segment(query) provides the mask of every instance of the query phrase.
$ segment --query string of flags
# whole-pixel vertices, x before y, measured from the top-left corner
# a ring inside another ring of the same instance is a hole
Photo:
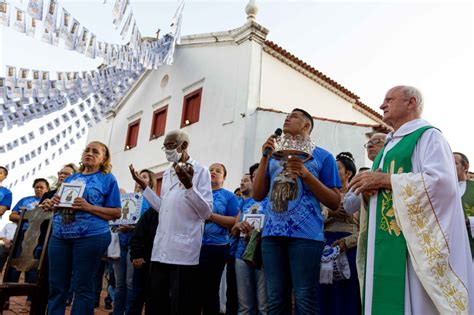
[[[0,145],[0,153],[6,153],[12,151],[16,149],[20,149],[28,144],[34,142],[34,140],[45,134],[47,132],[51,132],[58,128],[66,123],[75,119],[80,115],[89,109],[94,105],[91,97],[73,107],[67,111],[61,114],[56,117],[52,117],[50,121],[40,126],[37,131],[33,130],[22,136],[16,139],[12,140],[5,144]],[[49,141],[46,141],[44,148],[47,151]],[[75,122],[77,128],[79,123],[77,119]],[[38,154],[41,154],[41,150],[38,146]]]
[[[120,100],[128,89],[128,87],[121,92],[114,93],[109,87],[104,87],[83,101],[75,104],[69,109],[38,128],[38,132],[30,131],[29,133],[0,146],[0,154],[6,153],[31,141],[47,132],[52,132],[61,127],[67,122],[71,121],[71,124],[31,151],[12,161],[6,164],[7,169],[12,170],[16,167],[27,163],[37,158],[39,158],[42,152],[48,152],[55,146],[59,146],[57,152],[60,156],[64,151],[69,150],[71,146],[75,144],[74,136],[61,145],[61,140],[73,133],[75,129],[81,128],[80,132],[76,132],[75,139],[79,140],[86,131],[86,127],[90,128],[95,124],[99,123],[103,118]],[[20,181],[18,178],[9,186],[15,186],[18,182],[22,182],[29,178],[30,172],[33,176],[35,171],[41,169],[42,161],[21,177]],[[134,74],[127,80],[129,87],[138,79],[139,74]],[[51,157],[44,160],[45,165],[49,165],[49,160],[54,160],[56,152]]]
[[[116,29],[120,29],[121,38],[128,41],[127,45],[109,43],[98,39],[94,32],[83,25],[63,7],[60,8],[58,0],[29,0],[26,8],[19,8],[4,0],[0,4],[0,25],[9,27],[18,32],[52,45],[77,52],[89,58],[103,58],[103,64],[97,70],[77,71],[70,72],[64,71],[54,72],[7,66],[5,77],[0,77],[0,129],[23,125],[31,120],[58,112],[62,112],[40,127],[6,143],[0,143],[0,155],[31,146],[36,147],[5,165],[9,169],[33,165],[29,170],[10,184],[10,188],[34,175],[44,165],[48,165],[84,135],[87,129],[100,122],[109,110],[113,109],[142,73],[147,69],[155,69],[164,64],[172,65],[175,47],[179,42],[184,1],[181,0],[172,19],[171,31],[160,38],[142,38],[129,0],[116,0],[113,11],[113,23]],[[42,144],[34,145],[43,134],[62,128],[66,123],[71,123]]]
[[[50,72],[21,68],[17,72],[15,67],[6,66],[6,78],[0,78],[0,98],[4,99],[0,104],[0,131],[5,127],[10,128],[15,125],[22,125],[32,120],[62,109],[69,103],[76,104],[80,98],[85,99],[92,94],[101,91],[105,99],[110,99],[112,95],[116,97],[124,94],[131,84],[143,70],[131,71],[109,67],[98,70],[77,72],[57,72],[57,80],[50,80]]]
[[[161,65],[172,63],[175,45],[179,40],[184,1],[180,2],[171,24],[171,31],[159,39],[144,41],[138,28],[129,0],[116,0],[112,13],[114,17],[113,24],[118,28],[122,21],[128,8],[128,14],[120,32],[122,39],[126,39],[130,29],[129,43],[125,45],[111,43],[104,41],[99,41],[94,33],[84,26],[65,9],[62,7],[58,25],[58,16],[59,5],[58,0],[48,0],[45,11],[43,0],[30,0],[25,11],[6,2],[0,2],[0,25],[4,25],[33,38],[38,37],[45,43],[80,53],[89,58],[101,57],[107,65],[114,66],[121,69],[136,70],[140,65],[148,69],[155,69]]]
[[[53,153],[37,164],[31,169],[21,176],[21,178],[18,178],[8,185],[9,190],[10,189],[15,186],[19,183],[23,182],[31,176],[29,175],[34,176],[36,172],[41,170],[43,166],[49,166],[51,162],[55,160],[55,158],[60,156],[64,151],[69,149],[73,145],[80,139],[85,135],[86,131],[86,127],[81,127],[76,133],[72,135],[62,144],[61,144],[57,150],[53,151]],[[7,164],[6,167],[13,170],[16,166],[16,161],[14,161],[10,164]],[[24,163],[26,163],[26,156],[20,158],[20,164],[22,158]]]

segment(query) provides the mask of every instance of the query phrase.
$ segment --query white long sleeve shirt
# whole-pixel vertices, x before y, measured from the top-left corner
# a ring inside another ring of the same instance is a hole
[[[204,221],[210,217],[212,213],[212,202],[213,198],[209,170],[190,158],[187,162],[191,164],[194,168],[193,187],[187,190],[179,180],[174,169],[170,168],[164,172],[160,198],[148,187],[144,190],[143,195],[153,208],[159,212],[159,222],[154,240],[151,261],[179,265],[197,265],[199,262],[199,258],[202,241]]]

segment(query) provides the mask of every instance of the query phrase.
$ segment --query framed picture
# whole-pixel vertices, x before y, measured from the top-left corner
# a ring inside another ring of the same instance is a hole
[[[253,228],[258,230],[262,230],[264,225],[265,215],[263,214],[257,214],[246,213],[243,217],[243,221],[247,221]]]
[[[141,193],[121,193],[121,214],[122,212],[121,218],[116,220],[110,221],[110,225],[134,224],[136,224],[140,216],[141,209],[142,203],[143,198]]]
[[[75,182],[73,183],[63,183],[60,188],[59,192],[60,200],[59,207],[72,207],[75,198],[80,197],[82,197],[85,189],[85,184],[80,182]]]

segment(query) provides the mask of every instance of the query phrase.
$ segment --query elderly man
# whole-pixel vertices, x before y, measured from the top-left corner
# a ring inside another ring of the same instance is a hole
[[[386,138],[386,134],[382,133],[376,133],[371,136],[369,140],[364,146],[366,148],[368,157],[370,161],[374,161],[375,158],[379,152],[383,147]],[[361,209],[361,203],[362,199],[351,190],[350,190],[344,195],[343,206],[344,210],[349,214],[353,214]],[[370,169],[359,168],[359,172],[365,171]],[[362,212],[362,216],[366,214],[365,208]]]
[[[291,293],[293,288],[297,314],[319,314],[318,294],[320,261],[324,246],[323,219],[320,202],[331,209],[338,209],[340,202],[339,189],[341,185],[335,159],[327,150],[317,147],[311,152],[313,159],[306,161],[297,157],[289,157],[287,162],[282,162],[269,155],[275,148],[274,136],[270,136],[262,148],[262,156],[253,185],[253,198],[258,202],[268,196],[266,222],[263,230],[262,249],[263,264],[267,287],[268,314],[291,314]],[[286,118],[282,127],[285,135],[307,139],[313,128],[313,119],[305,110],[295,109]]]
[[[212,215],[212,193],[210,175],[208,170],[188,155],[189,137],[185,132],[178,130],[167,134],[164,141],[164,148],[167,160],[172,163],[172,167],[164,172],[160,198],[149,188],[137,172],[130,166],[131,173],[136,182],[144,189],[143,195],[155,210],[159,211],[159,223],[154,241],[151,258],[149,298],[146,304],[146,313],[151,314],[176,314],[189,315],[200,314],[196,298],[198,287],[196,281],[204,222]]]
[[[466,155],[460,152],[453,152],[456,167],[458,182],[459,180],[459,191],[461,198],[462,204],[466,218],[466,222],[471,248],[471,254],[474,254],[474,241],[471,228],[474,224],[474,182],[470,180],[467,180],[467,176],[469,169],[469,161]]]
[[[384,145],[386,137],[386,134],[382,133],[376,133],[371,136],[369,140],[364,146],[366,148],[367,152],[368,158],[370,161],[374,161],[375,158]]]
[[[359,174],[352,180],[351,187],[355,192],[370,195],[368,218],[359,224],[367,227],[367,233],[361,236],[365,241],[366,246],[363,302],[365,314],[474,314],[473,274],[471,256],[460,199],[458,195],[456,172],[450,147],[440,132],[421,119],[423,104],[422,96],[417,88],[406,86],[397,86],[388,91],[381,108],[384,114],[384,121],[393,127],[394,131],[388,135],[383,151],[374,160],[372,171]]]

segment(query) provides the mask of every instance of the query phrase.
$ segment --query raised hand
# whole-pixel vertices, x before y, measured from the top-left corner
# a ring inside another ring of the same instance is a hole
[[[262,155],[267,156],[266,154],[267,152],[269,157],[275,150],[275,135],[271,135],[266,141],[262,147]],[[266,152],[267,149],[269,149],[269,153],[268,151]]]
[[[136,183],[140,186],[142,190],[145,190],[147,186],[146,182],[145,181],[138,172],[134,169],[133,164],[130,164],[129,167],[129,169],[131,173],[132,177]]]

